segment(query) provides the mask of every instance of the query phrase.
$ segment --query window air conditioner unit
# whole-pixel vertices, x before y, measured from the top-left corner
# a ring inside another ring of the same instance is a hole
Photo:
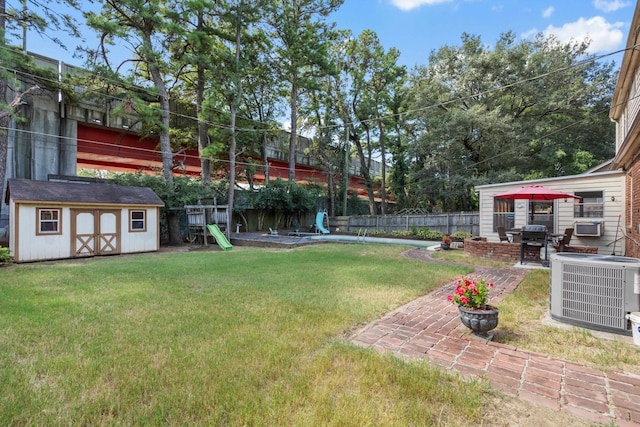
[[[602,222],[575,222],[574,225],[574,235],[579,236],[602,236],[604,225]]]

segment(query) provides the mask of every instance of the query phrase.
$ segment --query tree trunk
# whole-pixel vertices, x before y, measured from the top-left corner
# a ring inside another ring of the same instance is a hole
[[[331,217],[335,216],[335,188],[336,186],[333,172],[330,168],[326,168],[329,170],[328,179],[329,206],[328,213]]]
[[[6,173],[6,167],[8,147],[8,129],[10,121],[10,117],[8,114],[2,115],[3,111],[0,110],[0,214],[2,211],[2,207],[4,204],[4,194],[5,188],[4,184]],[[5,46],[5,36],[4,38],[6,22],[6,0],[0,0],[0,46]],[[3,74],[0,78],[0,103],[5,104],[7,101],[7,95],[8,81],[5,79],[8,77]]]
[[[204,70],[200,64],[197,71],[197,92],[196,96],[198,123],[198,144],[200,156],[202,184],[207,187],[210,187],[211,175],[211,161],[203,156],[203,150],[209,145],[208,140],[207,125],[203,117],[203,110],[202,106],[204,98],[205,83]]]
[[[262,144],[261,151],[262,157],[264,164],[264,184],[266,185],[269,181],[270,180],[269,173],[270,173],[269,168],[269,164],[267,154],[267,149],[268,139],[266,135],[267,134],[263,132],[262,137]]]
[[[182,229],[180,219],[181,217],[178,211],[171,211],[167,210],[167,220],[169,239],[169,244],[172,246],[179,246],[183,243],[182,240]]]
[[[10,115],[4,111],[0,113],[0,214],[2,211],[2,205],[4,205],[4,196],[5,186],[4,184],[5,180],[7,160],[8,144],[8,129],[10,122]],[[0,77],[0,102],[5,104],[6,99],[8,83],[6,79]],[[2,31],[1,27],[0,31]]]
[[[169,132],[170,124],[170,109],[168,93],[166,86],[159,69],[156,64],[150,64],[149,70],[155,85],[158,90],[158,96],[161,109],[161,119],[160,144],[163,166],[162,171],[165,181],[165,185],[168,195],[173,194],[175,190],[172,170],[173,164],[173,154],[171,149]],[[182,243],[182,238],[179,217],[175,212],[169,210],[167,214],[169,239],[171,245],[178,245]],[[146,41],[151,45],[151,40]]]
[[[290,116],[291,122],[291,127],[289,145],[289,161],[288,180],[295,181],[296,150],[297,134],[297,94],[298,88],[295,76],[292,80],[291,90],[290,105],[291,112]]]
[[[242,86],[240,72],[241,33],[241,28],[239,22],[236,26],[235,43],[235,94],[230,106],[230,126],[231,138],[229,152],[229,164],[230,170],[228,196],[228,214],[231,218],[233,212],[235,189],[236,163],[236,148],[237,144],[236,137],[236,123],[237,109],[242,96]],[[230,233],[229,229],[226,234]],[[240,15],[240,10],[237,14]],[[237,22],[241,21],[238,18]]]
[[[169,193],[174,193],[174,185],[172,168],[173,166],[173,154],[171,149],[169,132],[170,124],[170,107],[167,89],[161,74],[157,66],[151,65],[149,69],[159,94],[158,96],[161,109],[161,128],[159,137],[163,168],[162,171],[166,187]]]
[[[385,135],[384,128],[381,120],[378,120],[379,136],[379,141],[381,156],[381,214],[386,216],[386,158]]]
[[[199,59],[197,66],[196,97],[196,103],[198,122],[198,144],[201,167],[201,174],[202,184],[206,187],[210,187],[211,175],[211,161],[203,156],[203,150],[209,145],[207,129],[207,125],[203,116],[203,108],[205,85],[205,70],[203,65]],[[202,31],[204,24],[204,20],[202,10],[198,14],[197,28]]]

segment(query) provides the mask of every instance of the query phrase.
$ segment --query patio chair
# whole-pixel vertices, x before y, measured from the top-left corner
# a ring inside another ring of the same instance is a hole
[[[269,234],[272,235],[278,235],[278,231],[275,229],[273,229],[269,227]]]
[[[505,229],[503,226],[496,227],[499,236],[500,242],[505,242],[503,241],[510,242],[509,236],[506,234]]]
[[[564,232],[564,236],[563,237],[558,243],[558,252],[562,252],[566,251],[569,244],[574,231],[574,229],[572,228],[566,228]]]

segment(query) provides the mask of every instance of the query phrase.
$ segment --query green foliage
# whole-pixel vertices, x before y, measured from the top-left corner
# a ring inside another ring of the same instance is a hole
[[[167,192],[163,177],[153,175],[124,173],[122,174],[113,174],[112,179],[116,184],[130,186],[147,187],[151,188],[165,203],[165,207],[169,208],[174,207],[181,207],[185,205],[193,205],[198,203],[198,200],[203,200],[208,199],[207,204],[213,204],[213,199],[215,196],[217,204],[226,204],[226,185],[220,181],[218,184],[212,183],[210,188],[203,187],[201,181],[190,178],[182,177],[174,178],[175,191],[171,193]]]
[[[397,230],[390,233],[395,237],[408,237],[413,236],[416,234],[411,231],[403,230]]]
[[[456,281],[457,286],[454,294],[450,294],[447,298],[448,300],[464,307],[473,308],[479,308],[483,309],[487,306],[487,302],[490,289],[494,286],[493,283],[487,281],[483,278],[472,278],[464,277]]]
[[[12,263],[13,262],[13,258],[10,254],[10,252],[9,248],[7,248],[0,246],[0,265]]]
[[[283,216],[288,220],[292,219],[302,213],[308,212],[317,209],[317,204],[318,198],[324,196],[319,188],[309,188],[294,182],[278,179],[270,182],[259,190],[253,200],[253,204],[255,208],[265,211],[270,211]]]
[[[429,228],[422,228],[418,229],[415,235],[420,238],[426,240],[442,240],[442,239],[445,235],[443,232],[434,230],[430,230]]]
[[[431,54],[428,66],[417,68],[412,81],[418,139],[411,147],[413,162],[409,174],[411,198],[430,211],[477,210],[473,187],[480,184],[501,182],[536,177],[550,177],[578,173],[613,156],[614,126],[602,111],[607,111],[615,83],[612,65],[588,60],[587,43],[564,44],[553,38],[540,38],[518,41],[512,32],[501,35],[494,48],[490,48],[477,36],[463,34],[461,47],[446,46]],[[443,108],[432,108],[444,102]]]
[[[451,234],[450,237],[458,239],[462,239],[471,238],[472,236],[472,234],[467,232],[462,231],[458,231]]]

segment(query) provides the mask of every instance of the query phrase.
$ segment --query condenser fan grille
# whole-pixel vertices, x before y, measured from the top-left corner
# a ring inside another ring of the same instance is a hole
[[[565,318],[609,328],[624,329],[626,325],[624,306],[624,296],[625,278],[622,270],[618,268],[572,265],[564,264],[562,287],[562,314]]]

